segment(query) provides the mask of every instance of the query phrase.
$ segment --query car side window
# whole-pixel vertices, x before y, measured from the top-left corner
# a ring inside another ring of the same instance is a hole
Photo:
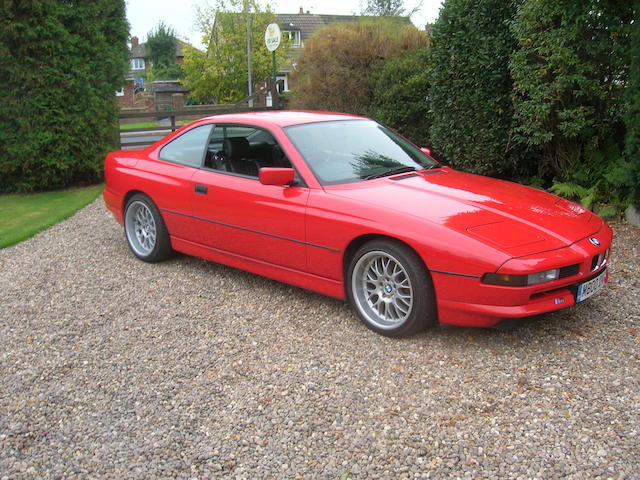
[[[198,168],[202,166],[204,155],[206,145],[213,126],[210,124],[200,126],[189,130],[173,140],[160,150],[159,158],[170,162]]]
[[[253,127],[238,125],[217,125],[209,138],[205,162],[205,167],[220,171],[238,174],[257,178],[261,167],[291,167],[291,164],[271,133],[265,130]]]

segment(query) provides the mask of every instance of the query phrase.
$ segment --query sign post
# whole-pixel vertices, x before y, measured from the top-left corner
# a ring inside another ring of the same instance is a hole
[[[272,73],[274,85],[276,81],[276,69],[275,50],[279,47],[281,40],[281,32],[279,27],[277,23],[272,23],[267,26],[265,33],[265,43],[267,48],[272,54]]]

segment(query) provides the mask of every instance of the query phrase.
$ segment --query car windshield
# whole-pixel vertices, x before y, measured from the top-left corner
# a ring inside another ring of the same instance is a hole
[[[401,173],[438,167],[437,163],[408,141],[376,122],[364,120],[345,120],[304,124],[287,127],[285,131],[322,185],[332,185],[356,182]]]

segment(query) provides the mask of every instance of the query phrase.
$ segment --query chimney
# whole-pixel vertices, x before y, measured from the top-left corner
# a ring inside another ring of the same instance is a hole
[[[139,39],[137,36],[133,36],[132,38],[131,36],[131,47],[134,48],[138,47],[139,45]]]
[[[302,5],[299,9],[299,14],[304,14],[304,11]]]

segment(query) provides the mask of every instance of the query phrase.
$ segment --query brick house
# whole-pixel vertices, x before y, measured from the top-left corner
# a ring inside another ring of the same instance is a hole
[[[138,37],[131,37],[131,52],[129,66],[129,71],[125,77],[126,82],[124,87],[116,93],[120,110],[137,109],[151,111],[166,109],[166,105],[171,104],[171,95],[175,93],[188,93],[187,89],[175,80],[164,80],[158,83],[157,89],[146,83],[146,75],[151,69],[151,63],[148,57],[145,43],[140,43]],[[181,64],[184,59],[184,47],[188,44],[176,39],[176,63]]]

